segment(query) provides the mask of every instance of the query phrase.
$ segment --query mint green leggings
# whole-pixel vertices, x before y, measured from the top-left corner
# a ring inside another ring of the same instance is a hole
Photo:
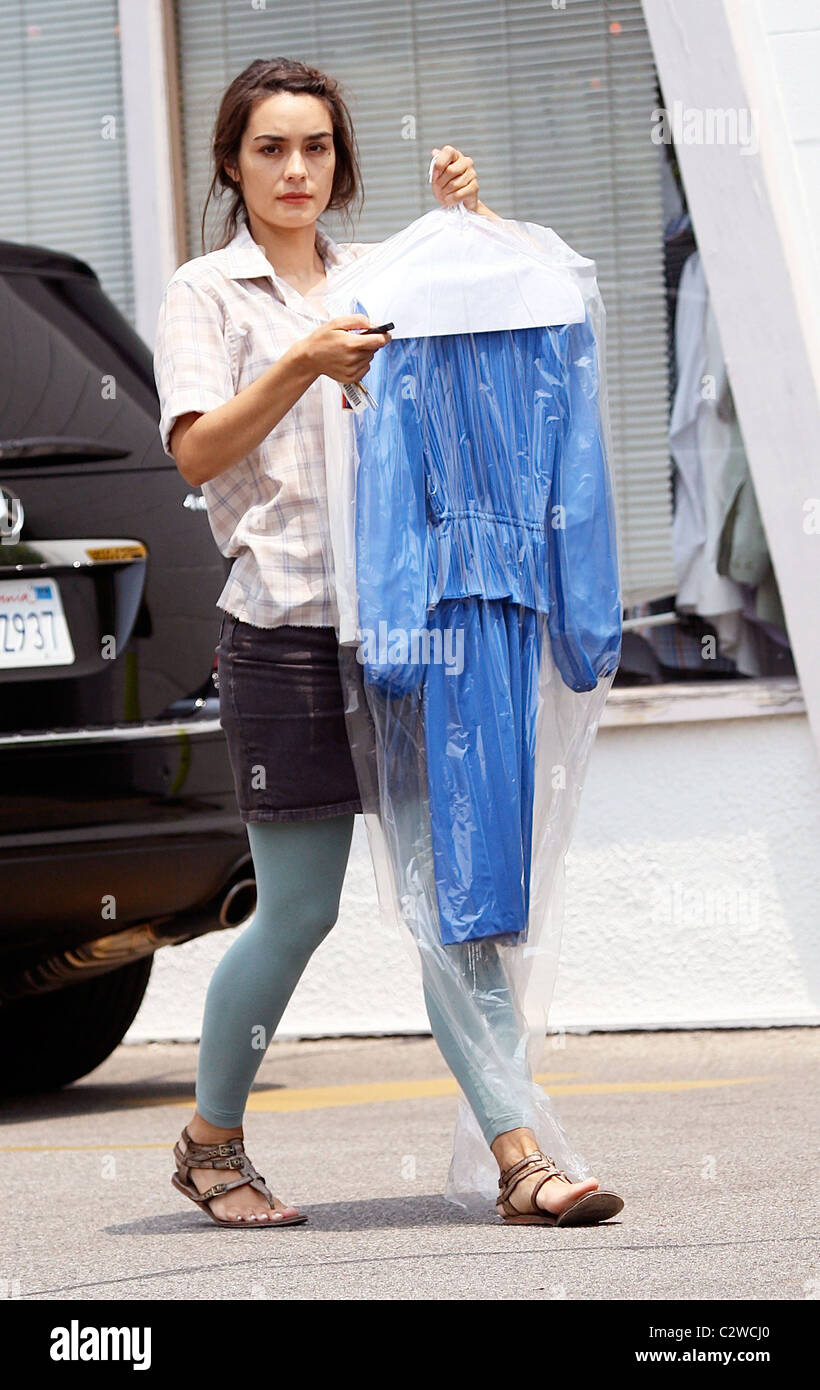
[[[247,827],[257,885],[257,904],[252,919],[222,957],[210,981],[205,1003],[196,1080],[196,1107],[200,1116],[217,1127],[240,1127],[248,1095],[262,1059],[307,962],[336,922],[355,818],[353,814],[306,821],[248,822]],[[462,992],[438,979],[435,991],[423,977],[428,969],[422,961],[424,999],[433,1034],[446,1061],[467,1098],[488,1144],[501,1132],[533,1123],[479,1061],[480,1049],[470,1041],[470,1031],[477,1026],[464,1012]],[[503,1054],[513,1056],[521,1036],[507,982],[495,945],[491,941],[447,949],[464,952],[464,965],[483,996],[492,999],[491,1027]],[[442,991],[453,994],[445,1009]]]

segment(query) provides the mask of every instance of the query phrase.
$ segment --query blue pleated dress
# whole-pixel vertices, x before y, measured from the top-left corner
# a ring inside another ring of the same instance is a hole
[[[562,681],[573,691],[588,691],[617,668],[621,644],[621,609],[614,514],[599,407],[599,379],[595,339],[588,319],[565,325],[392,340],[375,355],[366,382],[379,407],[358,416],[355,516],[356,576],[364,681],[388,728],[388,702],[407,700],[420,703],[441,938],[445,945],[488,937],[524,940],[529,906],[537,703],[544,631]],[[387,748],[386,786],[401,788],[401,766],[390,766]]]

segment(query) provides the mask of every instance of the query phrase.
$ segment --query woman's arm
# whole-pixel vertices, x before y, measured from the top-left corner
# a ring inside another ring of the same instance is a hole
[[[323,373],[340,382],[359,380],[369,369],[374,352],[389,340],[389,334],[365,335],[349,331],[368,324],[367,315],[357,314],[336,317],[296,342],[254,381],[225,403],[204,412],[191,411],[179,416],[170,433],[170,449],[181,475],[192,487],[210,481],[244,458],[264,440],[312,383]]]
[[[181,415],[174,425],[170,435],[170,448],[180,473],[192,487],[213,479],[246,456],[262,442],[317,377],[301,342],[290,348],[256,380],[225,403],[203,413],[191,412]]]

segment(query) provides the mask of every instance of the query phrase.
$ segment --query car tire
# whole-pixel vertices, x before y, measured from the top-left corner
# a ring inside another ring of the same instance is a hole
[[[60,1088],[91,1072],[113,1052],[134,1020],[147,988],[153,963],[153,952],[112,971],[83,980],[59,990],[28,996],[0,1006],[0,1054],[6,1059],[0,1083],[0,1095],[31,1094]]]

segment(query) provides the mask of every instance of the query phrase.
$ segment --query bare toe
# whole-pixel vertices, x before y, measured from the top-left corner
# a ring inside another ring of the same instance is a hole
[[[597,1179],[588,1179],[569,1185],[553,1178],[543,1185],[538,1192],[535,1199],[536,1205],[554,1214],[558,1215],[582,1196],[598,1187]],[[551,1204],[547,1202],[546,1197],[548,1188],[552,1200]]]

